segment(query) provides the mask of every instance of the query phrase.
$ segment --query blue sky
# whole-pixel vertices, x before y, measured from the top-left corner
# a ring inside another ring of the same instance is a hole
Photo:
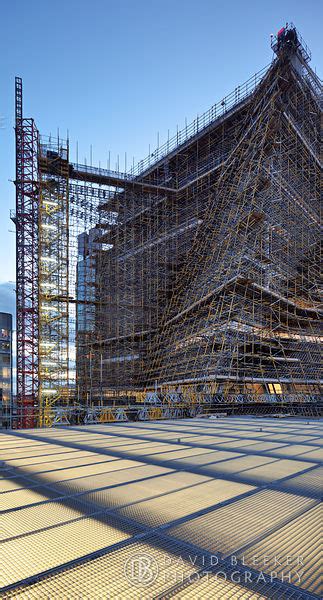
[[[5,0],[1,4],[0,73],[0,311],[14,309],[15,245],[14,227],[9,218],[9,210],[15,206],[14,185],[9,181],[14,179],[14,78],[17,74],[24,79],[24,115],[34,117],[42,134],[56,134],[58,127],[63,138],[68,129],[73,159],[78,140],[80,162],[89,157],[92,144],[93,164],[105,165],[111,151],[111,168],[115,167],[118,155],[122,169],[126,151],[128,165],[145,157],[149,148],[157,146],[157,131],[161,142],[184,124],[185,117],[190,121],[271,61],[270,33],[274,33],[287,21],[293,21],[313,52],[312,66],[323,76],[322,36],[323,0],[273,0],[265,2],[251,0],[220,2],[216,0],[77,0]]]

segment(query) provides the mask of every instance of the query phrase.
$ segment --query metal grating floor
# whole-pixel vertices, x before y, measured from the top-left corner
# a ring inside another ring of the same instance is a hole
[[[113,545],[132,536],[139,528],[129,527],[129,531],[116,526],[116,520],[111,521],[102,515],[101,519],[84,517],[80,520],[55,527],[23,537],[19,537],[3,543],[2,548],[3,558],[2,565],[3,581],[2,585],[7,586],[28,577],[38,574],[86,555]]]
[[[144,600],[172,598],[234,600],[302,600],[320,597],[319,558],[322,515],[319,502],[322,491],[322,421],[260,419],[244,418],[195,419],[73,427],[48,430],[30,430],[0,434],[1,471],[0,492],[2,519],[2,574],[3,598],[31,600],[65,598],[73,600],[139,599]],[[303,560],[301,577],[296,574],[295,563],[290,566],[290,578],[286,577],[286,556],[299,557]],[[275,556],[279,554],[285,566],[275,565]],[[144,579],[149,571],[153,574],[150,582]]]
[[[322,558],[323,520],[322,505],[318,505],[308,511],[274,533],[269,535],[243,553],[245,563],[250,564],[256,554],[263,571],[268,572],[275,571],[280,576],[286,569],[286,561],[282,560],[278,563],[274,556],[289,557],[290,565],[289,573],[291,582],[297,586],[301,583],[303,588],[322,597],[323,593],[323,583],[319,567]],[[298,555],[301,548],[301,557]]]
[[[171,530],[171,534],[176,537],[190,542],[212,552],[227,555],[232,554],[259,537],[284,524],[286,520],[298,515],[298,513],[311,507],[315,501],[311,499],[272,490],[263,490],[204,515],[192,520],[187,521]]]
[[[140,502],[129,506],[120,510],[120,514],[127,516],[133,520],[144,524],[150,527],[157,527],[163,524],[179,519],[233,498],[255,489],[250,486],[233,482],[216,479],[190,488],[175,492],[149,500]]]

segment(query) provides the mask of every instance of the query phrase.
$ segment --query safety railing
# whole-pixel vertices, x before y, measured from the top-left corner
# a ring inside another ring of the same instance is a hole
[[[201,115],[199,115],[189,124],[182,129],[177,131],[176,135],[169,139],[136,165],[130,169],[129,173],[134,177],[144,175],[146,170],[151,167],[175,149],[188,141],[231,110],[243,100],[247,98],[255,89],[264,77],[271,65],[267,65],[241,85],[236,87],[233,91],[226,96]]]
[[[97,167],[90,166],[85,164],[71,163],[71,167],[77,171],[82,173],[113,178],[126,181],[132,181],[136,179],[141,179],[152,166],[180,146],[193,138],[217,120],[225,115],[241,102],[251,95],[268,71],[270,65],[267,65],[241,85],[237,86],[234,90],[202,114],[197,116],[190,124],[186,124],[184,128],[177,131],[176,135],[169,139],[151,153],[144,159],[140,161],[127,172],[115,171]],[[51,147],[51,139],[42,135],[40,150],[42,157],[47,158],[53,158]]]
[[[76,171],[87,174],[92,174],[98,176],[102,176],[114,178],[122,180],[132,181],[135,178],[131,174],[123,172],[110,170],[99,167],[95,167],[81,164],[71,163],[71,167]]]

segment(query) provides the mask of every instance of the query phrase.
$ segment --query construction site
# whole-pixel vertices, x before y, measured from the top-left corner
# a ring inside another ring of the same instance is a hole
[[[122,172],[71,161],[68,139],[41,136],[33,119],[24,117],[22,78],[15,78],[16,210],[11,217],[16,226],[17,274],[17,397],[0,438],[2,545],[1,597],[6,600],[318,600],[323,594],[320,561],[322,533],[322,428],[320,390],[319,206],[321,193],[323,84],[310,65],[311,53],[293,24],[287,25],[271,37],[272,62],[160,146],[136,166]],[[2,347],[10,356],[11,316],[2,312]]]
[[[293,24],[272,36],[273,61],[187,126],[126,173],[70,162],[69,141],[40,135],[34,120],[24,116],[22,79],[16,77],[16,209],[12,217],[16,225],[17,287],[17,403],[11,416],[13,426],[19,428],[54,425],[193,416],[209,410],[273,413],[277,410],[318,416],[320,384],[319,210],[321,178],[322,82],[310,65],[311,53]]]

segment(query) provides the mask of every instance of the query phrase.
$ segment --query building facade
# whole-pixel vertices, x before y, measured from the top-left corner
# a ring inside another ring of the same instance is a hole
[[[12,381],[12,315],[8,313],[0,313],[0,396],[2,420],[8,423],[10,418],[12,403],[12,394],[13,390]]]

